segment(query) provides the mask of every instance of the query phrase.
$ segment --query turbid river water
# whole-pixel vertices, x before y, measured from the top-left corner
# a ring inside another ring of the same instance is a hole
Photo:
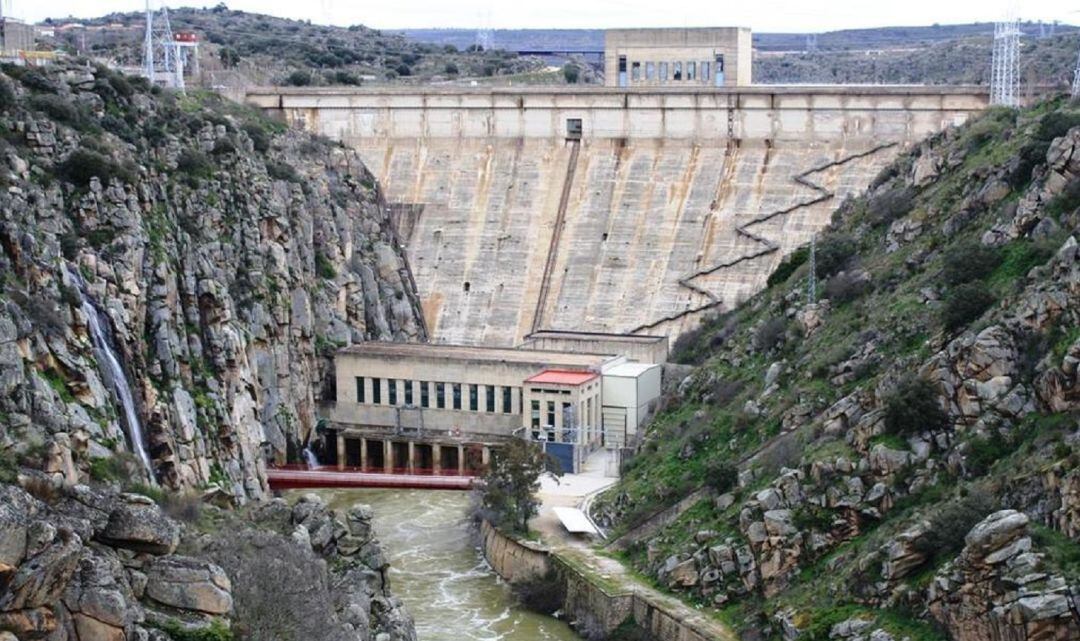
[[[465,492],[390,490],[325,490],[317,492],[335,509],[343,510],[357,502],[369,504],[375,511],[375,529],[391,563],[390,577],[392,592],[403,599],[415,620],[419,641],[581,641],[564,622],[524,610],[517,605],[507,585],[498,579],[485,563],[470,537],[464,518],[469,497]]]

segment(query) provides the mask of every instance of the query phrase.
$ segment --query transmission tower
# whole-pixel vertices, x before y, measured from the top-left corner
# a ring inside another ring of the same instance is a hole
[[[153,10],[151,0],[146,1],[146,27],[143,46],[144,74],[152,83],[162,83],[168,86],[183,89],[183,74],[178,68],[178,53],[171,27],[167,8],[163,6],[157,13]]]
[[[1077,66],[1072,71],[1072,98],[1080,97],[1080,55],[1077,55]]]
[[[476,34],[475,45],[485,51],[489,51],[494,49],[494,33],[491,27],[491,20],[490,11],[484,14],[481,14],[478,28]]]
[[[1018,18],[1010,18],[1003,22],[996,23],[993,45],[990,93],[990,104],[1011,107],[1019,107],[1019,42],[1021,34]]]

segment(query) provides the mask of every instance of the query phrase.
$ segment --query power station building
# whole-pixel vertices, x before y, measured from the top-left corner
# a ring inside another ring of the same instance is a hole
[[[327,428],[334,432],[335,457],[331,457],[339,467],[442,473],[477,468],[488,462],[491,448],[514,436],[539,441],[567,472],[577,472],[587,455],[607,442],[620,446],[635,435],[643,405],[650,413],[659,394],[660,365],[647,363],[627,369],[624,356],[529,349],[374,342],[351,346],[338,352],[335,359],[336,401],[323,410]],[[649,382],[633,388],[647,390],[641,395],[612,394],[613,407],[605,401],[607,371],[619,372],[619,377],[640,376]]]
[[[605,85],[621,87],[656,87],[663,86],[680,87],[703,86],[726,87],[747,86],[751,84],[752,41],[750,28],[736,27],[717,27],[713,28],[659,28],[615,29],[606,31],[604,51]]]

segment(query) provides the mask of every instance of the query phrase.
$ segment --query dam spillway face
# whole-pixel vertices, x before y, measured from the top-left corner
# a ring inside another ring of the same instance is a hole
[[[863,191],[905,145],[958,122],[985,105],[985,96],[970,91],[877,89],[713,92],[690,96],[669,92],[416,92],[277,95],[277,106],[290,121],[358,148],[392,206],[420,294],[430,335],[440,342],[511,346],[538,329],[676,335],[695,326],[706,311],[731,307],[761,289],[779,261],[826,226],[841,199]],[[570,120],[582,121],[582,139],[566,135]]]

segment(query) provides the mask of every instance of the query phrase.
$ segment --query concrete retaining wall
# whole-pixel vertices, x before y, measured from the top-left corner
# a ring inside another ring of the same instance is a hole
[[[694,622],[681,617],[660,600],[634,590],[613,593],[606,590],[590,577],[578,571],[571,562],[542,546],[516,540],[505,535],[485,521],[481,526],[484,556],[497,574],[505,580],[510,581],[546,574],[550,568],[555,568],[566,583],[566,598],[563,610],[567,620],[571,622],[579,632],[586,630],[609,634],[630,618],[658,641],[719,641],[720,637],[708,633]]]

